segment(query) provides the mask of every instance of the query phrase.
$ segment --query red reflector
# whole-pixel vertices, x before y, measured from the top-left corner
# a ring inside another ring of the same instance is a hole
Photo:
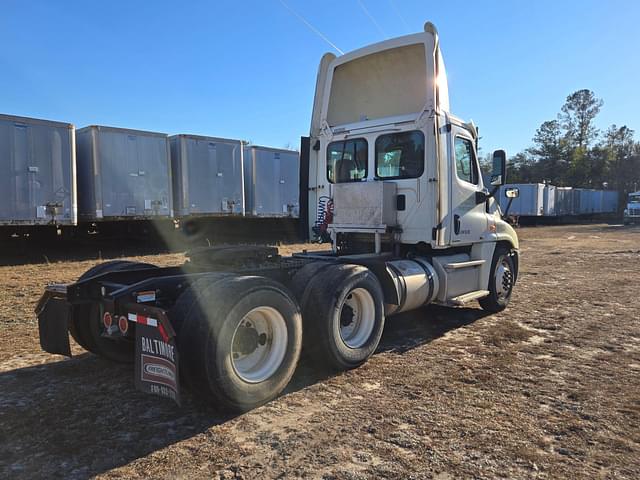
[[[125,335],[128,330],[128,321],[126,317],[124,316],[120,316],[118,320],[118,326],[121,333]]]
[[[109,312],[105,312],[103,316],[103,323],[106,329],[108,329],[111,327],[113,319],[111,314]]]

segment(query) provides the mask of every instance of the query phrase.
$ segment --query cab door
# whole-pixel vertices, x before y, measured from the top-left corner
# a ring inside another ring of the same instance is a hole
[[[474,139],[468,130],[451,123],[451,130],[448,139],[448,151],[450,174],[450,201],[449,244],[454,245],[463,245],[475,243],[481,241],[485,238],[488,227],[488,219],[486,211],[486,203],[483,198],[485,190],[483,185],[476,153]]]

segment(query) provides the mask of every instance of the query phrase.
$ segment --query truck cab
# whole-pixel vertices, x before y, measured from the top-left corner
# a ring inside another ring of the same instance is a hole
[[[626,207],[624,211],[624,224],[635,224],[640,223],[640,191],[637,192],[629,193]]]
[[[494,195],[506,179],[504,150],[494,152],[494,168],[489,185],[484,184],[477,153],[478,131],[473,122],[466,122],[451,113],[446,71],[436,28],[428,22],[421,33],[401,37],[378,43],[338,57],[328,52],[320,61],[312,119],[310,144],[309,221],[310,235],[332,240],[335,253],[355,254],[390,252],[395,257],[418,255],[436,259],[436,264],[457,266],[440,269],[440,280],[452,288],[443,289],[439,297],[440,302],[458,304],[465,300],[479,298],[487,292],[492,258],[498,244],[510,250],[517,270],[518,242],[514,229],[503,221]]]

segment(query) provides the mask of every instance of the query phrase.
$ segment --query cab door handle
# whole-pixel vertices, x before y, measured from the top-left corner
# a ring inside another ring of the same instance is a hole
[[[457,235],[459,235],[461,226],[461,223],[460,216],[456,214],[455,216],[454,214],[454,233]]]

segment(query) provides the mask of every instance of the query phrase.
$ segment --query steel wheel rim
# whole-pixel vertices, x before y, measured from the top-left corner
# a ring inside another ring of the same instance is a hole
[[[505,299],[510,296],[513,285],[513,274],[511,270],[511,266],[506,256],[502,256],[496,268],[495,281],[495,286],[496,296],[500,299]]]
[[[350,292],[346,297],[341,308],[339,329],[341,339],[346,346],[353,349],[362,347],[368,341],[375,326],[375,302],[370,292],[363,288],[356,288]]]
[[[242,380],[248,383],[260,383],[272,377],[283,362],[286,352],[288,337],[286,322],[281,313],[274,308],[264,306],[255,308],[246,314],[235,329],[232,339],[231,358],[234,371]],[[257,344],[253,345],[257,334]]]

